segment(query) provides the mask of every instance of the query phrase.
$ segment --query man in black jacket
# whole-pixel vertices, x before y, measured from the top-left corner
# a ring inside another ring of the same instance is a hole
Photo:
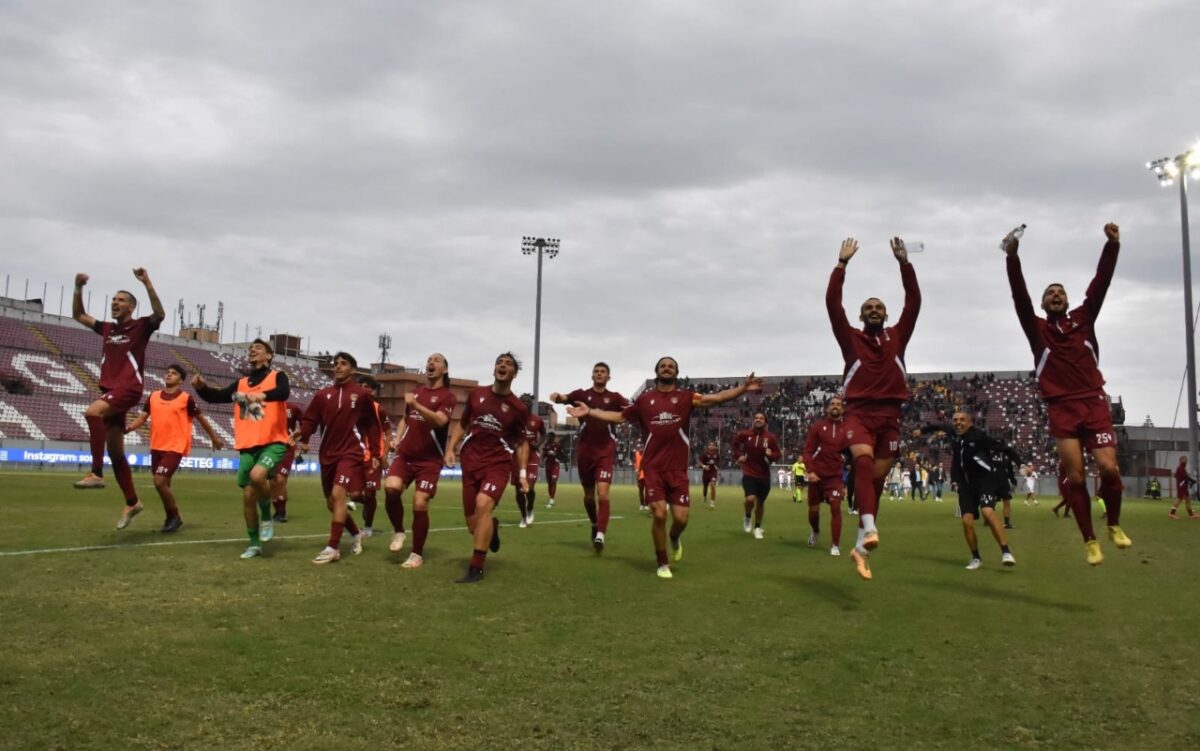
[[[950,442],[952,451],[951,480],[958,485],[959,503],[964,535],[972,556],[966,568],[972,571],[982,566],[973,522],[981,514],[1001,549],[1003,566],[1013,566],[1017,562],[1009,550],[1004,529],[994,513],[995,504],[1001,499],[1001,487],[1009,483],[993,455],[998,452],[1013,458],[1019,464],[1020,456],[1005,444],[973,426],[971,417],[965,411],[955,411],[951,425],[931,423],[913,431],[915,438],[930,433],[944,434]]]

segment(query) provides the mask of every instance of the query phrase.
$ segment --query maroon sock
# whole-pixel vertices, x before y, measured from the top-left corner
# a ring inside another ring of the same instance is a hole
[[[864,455],[854,458],[855,480],[855,493],[859,511],[864,515],[869,514],[873,515],[877,513],[877,502],[878,496],[873,478],[874,458],[868,455]]]
[[[596,520],[596,524],[598,531],[606,534],[611,512],[611,502],[608,500],[600,500],[598,506],[598,511]]]
[[[337,549],[341,539],[345,524],[334,521],[331,524],[331,530],[329,539],[327,543],[328,547],[335,549]]]
[[[1068,481],[1065,485],[1064,489],[1070,502],[1068,508],[1074,512],[1075,520],[1085,542],[1095,540],[1095,535],[1090,510],[1090,498],[1085,483],[1073,483]]]
[[[659,566],[665,566],[669,565],[669,561],[666,549],[657,549],[656,552],[656,556],[657,562]]]
[[[398,533],[405,532],[404,517],[404,509],[402,491],[393,489],[385,489],[385,508],[387,515],[393,526],[394,532]],[[416,511],[414,513],[414,526],[416,522]]]
[[[808,520],[813,533],[819,533],[820,506],[816,503],[810,503],[808,507]]]
[[[469,565],[472,568],[482,570],[484,567],[487,554],[487,551],[475,549],[472,554]]]
[[[597,521],[597,505],[595,500],[584,499],[584,503],[585,509],[592,525],[596,527]]]
[[[344,524],[345,529],[352,535],[357,536],[361,531],[351,515],[347,514]]]
[[[362,501],[363,507],[363,512],[364,526],[373,527],[373,523],[377,509],[377,496],[376,492],[371,492],[363,497]]]
[[[277,514],[284,514],[286,509],[286,498],[282,496],[278,496],[273,502],[273,506]]]
[[[414,537],[413,546],[413,552],[419,555],[423,555],[423,550],[429,531],[429,514],[427,510],[422,511],[414,509],[413,516],[413,533]]]
[[[107,428],[102,417],[85,417],[89,432],[89,438],[92,455],[92,462],[91,473],[103,477],[104,467],[103,458],[106,444]]]
[[[842,516],[840,503],[836,502],[831,504],[831,530],[832,544],[840,546],[840,540],[842,528]]]
[[[116,455],[110,455],[114,475],[120,488],[124,495],[127,506],[132,506],[136,504],[138,500],[136,491],[134,487],[130,466],[126,457],[122,451]]]
[[[1119,475],[1108,476],[1106,475],[1101,477],[1099,493],[1105,504],[1106,510],[1106,523],[1111,526],[1119,525],[1122,501],[1123,486]]]

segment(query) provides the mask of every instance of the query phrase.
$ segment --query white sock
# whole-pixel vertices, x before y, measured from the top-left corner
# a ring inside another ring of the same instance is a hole
[[[875,523],[875,514],[861,514],[862,526],[861,528],[864,533],[877,531]]]
[[[866,532],[865,528],[859,527],[857,530],[857,538],[855,548],[861,555],[870,555],[863,545],[863,542]]]

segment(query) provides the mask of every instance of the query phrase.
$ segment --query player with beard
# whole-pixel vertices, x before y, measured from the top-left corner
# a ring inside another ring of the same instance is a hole
[[[1088,563],[1094,566],[1103,562],[1103,552],[1095,536],[1090,511],[1090,498],[1084,472],[1084,448],[1091,452],[1100,476],[1099,494],[1105,506],[1108,536],[1118,549],[1130,548],[1133,542],[1119,526],[1123,486],[1117,460],[1116,437],[1102,375],[1098,366],[1099,348],[1094,326],[1115,271],[1120,247],[1119,227],[1111,222],[1104,227],[1106,243],[1082,305],[1070,310],[1066,290],[1061,284],[1052,283],[1042,292],[1041,305],[1046,317],[1037,317],[1023,275],[1019,254],[1019,239],[1010,235],[1003,240],[1010,287],[1017,316],[1032,351],[1039,390],[1047,406],[1049,429],[1065,471],[1064,499],[1075,513],[1075,520],[1085,544]]]
[[[452,427],[444,459],[447,467],[462,462],[463,509],[468,528],[474,538],[474,547],[467,570],[457,583],[476,583],[483,579],[487,551],[498,552],[500,548],[499,524],[492,514],[508,483],[515,455],[518,466],[518,487],[528,492],[527,467],[529,452],[525,431],[528,413],[524,404],[512,391],[511,385],[521,366],[511,351],[496,357],[493,385],[477,387],[470,392],[459,420]]]
[[[592,524],[592,544],[597,553],[602,552],[605,544],[611,510],[610,491],[616,460],[617,439],[611,428],[601,420],[585,420],[580,426],[576,441],[576,455],[585,509]],[[607,389],[611,370],[606,362],[598,362],[592,368],[592,388],[575,390],[565,395],[555,392],[550,394],[549,401],[559,404],[586,403],[591,410],[620,411],[630,403],[620,394]]]
[[[173,363],[164,371],[164,388],[151,393],[141,413],[126,429],[126,433],[135,431],[150,420],[151,469],[155,488],[161,499],[166,516],[161,533],[174,533],[183,525],[171,481],[183,458],[189,454],[192,442],[193,420],[198,421],[209,437],[213,450],[219,450],[225,446],[207,419],[200,411],[194,399],[181,388],[186,375],[182,366]]]
[[[842,525],[841,502],[845,489],[842,473],[843,467],[843,451],[846,446],[846,437],[843,400],[835,395],[828,403],[825,417],[813,423],[808,432],[804,446],[803,461],[806,467],[809,486],[808,497],[808,518],[812,531],[808,540],[809,547],[815,547],[819,537],[820,505],[823,501],[829,504],[831,514],[831,556],[840,556],[840,538]]]
[[[767,429],[767,419],[763,412],[754,413],[752,427],[736,434],[731,442],[733,452],[741,466],[744,497],[744,532],[752,532],[755,539],[764,539],[762,524],[765,502],[771,488],[770,477],[771,462],[782,456],[777,437]]]
[[[749,391],[761,391],[762,380],[751,373],[740,386],[711,394],[700,394],[677,386],[679,367],[673,357],[663,357],[655,365],[655,388],[645,391],[631,404],[620,411],[596,409],[581,400],[567,410],[573,417],[611,424],[629,422],[640,427],[643,435],[643,469],[645,473],[646,499],[652,514],[652,537],[655,545],[658,577],[673,578],[667,551],[668,537],[677,562],[682,559],[683,547],[680,538],[688,523],[690,503],[688,469],[690,462],[688,435],[691,413],[698,407],[708,407],[733,400]],[[666,526],[668,506],[671,512],[672,522],[669,535]]]
[[[99,321],[85,312],[82,292],[89,279],[88,274],[76,273],[72,309],[73,319],[103,337],[99,384],[101,395],[89,405],[85,412],[89,433],[92,458],[92,467],[90,473],[73,485],[78,489],[103,489],[103,454],[107,447],[114,474],[125,499],[125,505],[116,529],[124,529],[143,508],[137,496],[125,450],[125,427],[126,413],[140,404],[144,389],[145,350],[149,340],[165,318],[164,310],[146,270],[142,268],[134,268],[134,277],[143,284],[152,308],[151,315],[134,319],[133,314],[137,307],[136,297],[130,291],[120,290],[113,295],[110,307],[113,323]]]
[[[843,390],[847,439],[853,463],[856,502],[860,513],[857,543],[850,555],[860,576],[865,579],[872,579],[868,558],[880,541],[876,521],[883,482],[891,467],[899,446],[901,408],[909,396],[904,357],[921,307],[921,296],[915,273],[902,240],[895,236],[890,242],[892,252],[899,265],[905,296],[903,309],[896,326],[884,327],[888,318],[886,306],[877,298],[868,298],[860,307],[861,330],[852,328],[843,308],[842,293],[847,266],[858,250],[858,243],[851,237],[842,243],[837,264],[831,275],[826,296],[827,312],[844,360]]]
[[[526,465],[518,465],[515,455],[511,479],[516,495],[516,500],[521,517],[520,528],[525,528],[534,522],[535,485],[540,467],[539,449],[546,436],[544,421],[535,412],[535,406],[531,396],[521,398],[528,411],[525,426],[525,436],[529,451]],[[526,470],[527,490],[522,490],[519,481],[521,468]]]
[[[191,381],[198,396],[210,403],[235,403],[234,430],[235,448],[239,453],[238,486],[243,490],[243,512],[250,544],[241,556],[244,560],[262,555],[262,543],[273,538],[273,522],[270,518],[271,478],[275,476],[288,448],[286,401],[290,394],[290,385],[286,373],[272,368],[273,350],[269,343],[256,338],[248,347],[247,358],[252,372],[222,389],[211,388],[200,374],[195,375]]]
[[[318,455],[321,468],[322,489],[332,516],[327,544],[312,561],[318,566],[340,561],[339,543],[344,531],[350,532],[353,540],[351,552],[356,555],[362,552],[364,535],[348,512],[348,497],[363,490],[367,465],[379,465],[380,457],[372,453],[369,447],[381,445],[383,429],[372,392],[355,382],[356,358],[345,352],[338,352],[333,359],[333,384],[317,391],[304,413],[299,432],[292,435],[298,450],[305,453],[312,435],[321,429],[321,442]]]
[[[557,485],[560,474],[560,467],[562,452],[562,447],[556,434],[550,433],[542,447],[543,466],[547,485],[548,498],[546,508],[552,508],[555,503]]]
[[[402,550],[407,537],[404,521],[403,493],[410,485],[414,486],[412,527],[413,533],[413,551],[401,566],[407,570],[423,566],[424,547],[429,533],[429,503],[436,495],[446,449],[449,426],[458,399],[449,388],[448,362],[442,353],[433,353],[427,358],[425,374],[427,384],[405,394],[405,414],[397,427],[398,435],[394,442],[395,454],[385,482],[386,510],[394,531],[388,550],[396,554]]]
[[[699,462],[702,472],[702,500],[707,499],[709,508],[715,510],[717,488],[719,477],[720,450],[716,442],[709,442],[705,451],[701,456]]]

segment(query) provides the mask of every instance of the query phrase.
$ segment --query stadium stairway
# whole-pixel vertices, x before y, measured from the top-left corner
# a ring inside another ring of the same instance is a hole
[[[26,323],[25,325],[33,335],[46,349],[63,363],[79,380],[94,391],[99,391],[98,381],[87,371],[71,359],[67,357],[48,335],[32,323]]]

